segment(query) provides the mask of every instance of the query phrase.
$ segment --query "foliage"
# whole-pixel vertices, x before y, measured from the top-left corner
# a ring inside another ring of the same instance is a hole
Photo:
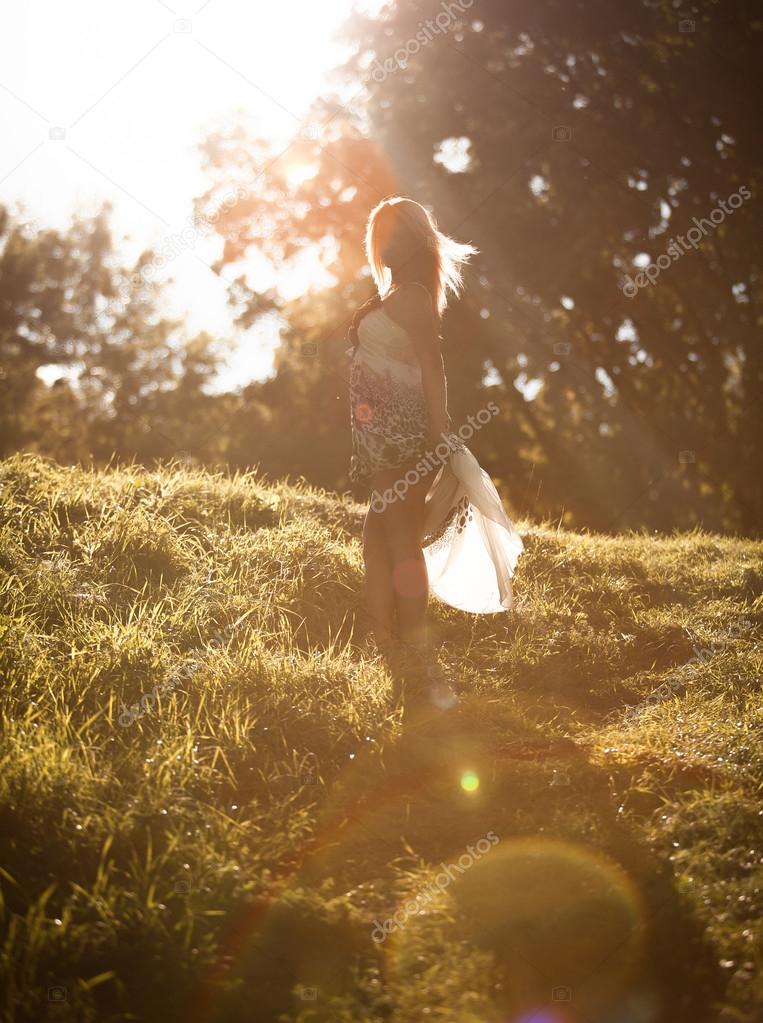
[[[200,146],[209,185],[196,201],[196,215],[217,232],[223,247],[215,269],[234,273],[229,300],[241,332],[268,318],[281,326],[274,375],[227,394],[210,394],[221,348],[206,334],[190,339],[183,325],[161,318],[158,288],[140,278],[154,256],[146,251],[134,267],[120,267],[113,251],[106,210],[92,220],[76,220],[69,231],[31,231],[0,213],[0,332],[3,453],[28,448],[69,462],[183,459],[239,471],[258,466],[273,477],[293,476],[340,492],[348,488],[349,436],[345,331],[352,312],[372,290],[361,249],[369,209],[389,193],[410,194],[433,208],[444,231],[475,243],[481,251],[467,275],[465,298],[451,308],[442,327],[452,415],[457,425],[494,400],[501,412],[471,443],[517,514],[603,531],[690,528],[758,536],[763,518],[763,360],[761,345],[761,156],[755,96],[761,91],[759,47],[763,23],[752,0],[728,7],[706,0],[679,7],[664,0],[638,0],[623,9],[607,0],[481,0],[448,6],[447,24],[423,45],[412,45],[423,24],[444,16],[437,0],[384,4],[374,16],[356,11],[345,27],[350,55],[286,148],[252,136],[245,123],[227,116]],[[312,260],[323,269],[324,283],[295,296],[303,264]],[[246,262],[277,268],[281,291],[261,284]],[[36,371],[53,362],[66,373],[52,388],[41,383]],[[637,277],[645,260],[654,283],[629,293],[622,284]],[[465,157],[460,168],[448,159],[448,151]],[[675,249],[693,231],[698,240]]]
[[[152,264],[152,251],[145,251],[132,267],[119,266],[109,226],[109,205],[92,218],[75,218],[69,230],[38,229],[0,207],[0,420],[3,454],[22,449],[38,450],[65,461],[108,461],[114,454],[147,461],[175,453],[197,430],[209,431],[208,403],[204,388],[217,369],[220,353],[209,335],[185,336],[180,322],[159,315],[160,292],[145,269]],[[43,367],[56,369],[60,375],[49,387],[37,373]],[[188,423],[188,407],[206,418],[204,425]]]
[[[345,401],[338,337],[369,284],[357,269],[363,225],[371,206],[395,190],[432,206],[444,231],[477,244],[482,253],[468,273],[466,299],[446,318],[443,338],[456,423],[494,399],[502,416],[474,445],[522,512],[606,531],[636,525],[758,531],[763,515],[760,453],[763,365],[758,337],[763,319],[759,257],[761,161],[754,82],[762,83],[757,51],[763,29],[756,3],[745,2],[732,13],[711,0],[680,8],[660,0],[630,4],[625,11],[605,0],[587,3],[477,0],[469,6],[422,1],[385,5],[377,17],[354,15],[345,32],[354,54],[340,74],[337,95],[319,102],[286,152],[254,150],[246,201],[234,205],[218,223],[231,264],[251,247],[276,262],[320,244],[324,264],[336,281],[332,293],[282,305],[285,327],[277,378],[289,392],[292,419],[309,422],[322,438],[318,452],[295,434],[279,468],[342,489],[332,451],[346,448],[346,424],[331,413],[336,400]],[[254,147],[234,131],[203,148],[214,183],[202,203],[223,192]],[[642,255],[664,261],[654,284],[629,297],[621,282],[637,276]],[[449,142],[464,147],[469,160],[461,173],[434,159]],[[663,268],[671,242],[692,229],[700,242]],[[253,390],[281,416],[285,406],[284,391],[269,384]],[[448,27],[413,47],[421,25],[441,17],[449,7]],[[235,300],[255,316],[260,296],[255,283],[248,299],[237,287]],[[294,168],[311,167],[314,175],[289,186]],[[736,209],[719,207],[733,194],[749,197]]]

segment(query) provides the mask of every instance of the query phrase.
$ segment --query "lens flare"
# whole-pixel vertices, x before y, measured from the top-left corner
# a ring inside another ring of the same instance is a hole
[[[468,793],[473,793],[477,791],[480,783],[478,775],[474,771],[468,770],[462,774],[460,783],[463,790]]]

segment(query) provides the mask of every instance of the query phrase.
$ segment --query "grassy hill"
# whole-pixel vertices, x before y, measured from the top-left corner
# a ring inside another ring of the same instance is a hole
[[[462,698],[457,712],[401,719],[387,667],[368,651],[361,595],[360,507],[306,487],[183,469],[84,471],[21,455],[2,463],[2,746],[0,752],[0,1018],[16,1023],[47,1020],[338,1023],[435,1020],[456,1023],[755,1023],[763,1013],[763,699],[760,693],[763,544],[696,533],[671,537],[581,535],[525,523],[514,613],[472,618],[432,603],[441,661]]]

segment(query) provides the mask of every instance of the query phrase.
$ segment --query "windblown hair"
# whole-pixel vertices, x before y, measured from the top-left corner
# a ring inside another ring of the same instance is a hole
[[[367,223],[365,239],[366,255],[377,290],[376,294],[355,312],[349,333],[352,343],[357,345],[357,328],[363,316],[380,305],[392,286],[392,271],[384,262],[383,240],[393,233],[400,239],[405,250],[410,253],[404,262],[406,280],[419,282],[428,290],[433,302],[433,310],[441,318],[447,305],[449,292],[458,296],[463,286],[462,267],[478,250],[470,244],[460,243],[440,231],[433,215],[419,203],[407,198],[395,196],[383,200],[372,210]]]
[[[448,293],[459,294],[463,284],[461,268],[477,250],[472,245],[459,243],[438,230],[434,216],[419,203],[407,198],[396,196],[382,201],[372,211],[367,222],[365,245],[367,258],[379,293],[383,298],[391,286],[391,271],[383,264],[380,240],[380,235],[383,228],[401,232],[410,248],[409,267],[424,279],[418,281],[430,290],[438,316],[442,316],[447,305]]]

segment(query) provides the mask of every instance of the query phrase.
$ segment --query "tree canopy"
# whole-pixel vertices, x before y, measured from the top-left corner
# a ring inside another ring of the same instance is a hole
[[[356,13],[343,30],[353,53],[336,73],[333,94],[320,97],[286,149],[250,135],[243,123],[226,118],[201,146],[209,187],[197,200],[197,214],[209,213],[224,244],[218,267],[236,274],[229,296],[241,330],[276,312],[282,325],[274,376],[229,395],[209,395],[203,385],[215,366],[211,338],[172,346],[173,326],[150,318],[144,304],[108,311],[114,270],[108,268],[103,218],[64,239],[49,232],[32,241],[3,223],[4,348],[14,353],[8,417],[12,445],[33,439],[34,425],[12,426],[35,387],[34,369],[44,360],[86,365],[82,389],[66,386],[66,401],[74,405],[97,392],[104,443],[121,456],[156,457],[171,453],[135,440],[135,418],[165,417],[166,432],[203,460],[239,467],[257,464],[273,475],[299,475],[339,491],[348,488],[349,422],[345,334],[350,314],[373,290],[361,247],[370,208],[389,194],[405,194],[432,208],[443,231],[480,248],[467,273],[464,297],[445,314],[443,342],[454,423],[495,400],[501,412],[471,443],[516,512],[595,529],[691,527],[754,532],[763,520],[760,447],[763,386],[760,241],[761,144],[756,122],[763,20],[751,0],[726,8],[707,0],[678,8],[664,0],[615,5],[604,1],[459,0],[449,3],[418,1],[386,5],[376,16]],[[290,299],[243,272],[255,251],[287,276],[306,255],[320,262],[329,282]],[[31,280],[43,273],[56,283],[38,292]],[[197,429],[197,409],[203,406],[211,432]],[[73,311],[65,295],[73,286],[79,298]]]

